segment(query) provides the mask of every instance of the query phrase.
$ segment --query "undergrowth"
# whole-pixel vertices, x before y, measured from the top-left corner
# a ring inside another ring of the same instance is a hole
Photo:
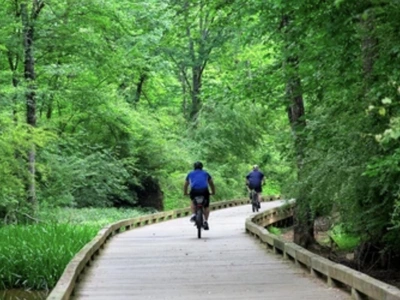
[[[92,208],[78,209],[58,208],[60,209],[43,209],[37,214],[40,224],[28,225],[9,225],[0,227],[0,289],[13,289],[18,288],[22,289],[45,290],[53,288],[69,262],[97,233],[103,226],[122,219],[133,218],[153,211],[124,210],[111,208],[107,209]]]

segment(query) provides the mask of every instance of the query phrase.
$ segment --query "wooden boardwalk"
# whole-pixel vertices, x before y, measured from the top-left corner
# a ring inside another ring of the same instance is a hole
[[[197,239],[195,228],[188,218],[177,219],[132,230],[113,237],[87,271],[78,286],[74,299],[175,299],[179,300],[206,299],[280,299],[314,299],[318,300],[343,299],[350,299],[349,295],[339,290],[330,288],[301,269],[268,251],[256,240],[245,233],[244,226],[245,219],[251,214],[251,206],[247,205],[212,212],[210,219],[210,231],[203,231],[203,239]],[[263,203],[263,209],[270,208],[279,205],[280,201]]]

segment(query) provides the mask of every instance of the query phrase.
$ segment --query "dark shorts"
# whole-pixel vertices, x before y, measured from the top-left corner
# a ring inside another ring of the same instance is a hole
[[[192,201],[193,201],[196,196],[204,196],[204,201],[203,205],[206,209],[207,208],[209,207],[210,199],[210,193],[208,189],[192,189],[190,192],[190,197]]]
[[[247,186],[251,189],[250,190],[254,189],[257,193],[261,193],[262,191],[262,186],[260,185],[252,185],[250,184]]]

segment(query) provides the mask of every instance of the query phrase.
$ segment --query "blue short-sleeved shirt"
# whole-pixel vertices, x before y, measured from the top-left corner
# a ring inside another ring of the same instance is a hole
[[[200,189],[204,189],[208,188],[208,181],[212,178],[209,173],[203,170],[193,170],[187,175],[186,180],[189,181],[191,189],[196,189],[194,190]]]
[[[261,172],[257,170],[255,170],[251,172],[246,176],[246,178],[251,186],[261,186],[262,181],[264,177],[264,174]]]

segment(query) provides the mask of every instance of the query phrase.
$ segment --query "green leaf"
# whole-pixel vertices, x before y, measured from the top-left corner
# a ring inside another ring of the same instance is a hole
[[[334,4],[335,4],[336,7],[338,7],[346,0],[335,0]]]

